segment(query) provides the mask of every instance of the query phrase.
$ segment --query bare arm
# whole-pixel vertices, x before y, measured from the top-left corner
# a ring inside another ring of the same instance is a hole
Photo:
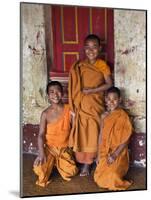
[[[43,163],[46,162],[46,158],[44,150],[44,141],[45,137],[44,139],[45,134],[46,122],[46,114],[44,111],[41,116],[40,123],[39,131],[38,140],[38,144],[39,154],[34,163],[34,165],[38,165]]]
[[[103,78],[105,78],[105,83],[102,85],[96,88],[88,89],[89,88],[84,88],[83,91],[84,94],[88,94],[95,93],[103,91],[105,91],[113,85],[113,80],[112,82],[111,76],[107,76]]]
[[[113,85],[113,80],[112,82],[111,76],[106,76],[105,79],[105,83],[99,87],[95,89],[97,91],[95,92],[105,91]]]
[[[127,145],[129,143],[127,142],[124,143],[118,146],[116,150],[111,154],[108,156],[108,161],[107,159],[108,164],[112,164],[123,150]]]
[[[120,145],[119,146],[114,152],[113,155],[114,153],[117,158],[118,156],[123,150],[127,145],[127,141],[126,143],[124,143]]]

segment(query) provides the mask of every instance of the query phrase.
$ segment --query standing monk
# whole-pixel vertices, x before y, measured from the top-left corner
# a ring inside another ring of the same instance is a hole
[[[69,102],[70,108],[75,116],[74,123],[70,136],[69,140],[69,144],[73,149],[75,153],[76,161],[82,164],[80,176],[85,176],[89,175],[90,171],[90,166],[93,162],[96,156],[97,150],[98,139],[100,118],[104,110],[104,93],[108,88],[112,86],[112,82],[110,69],[108,65],[102,60],[98,58],[101,47],[100,40],[98,36],[92,34],[88,35],[84,41],[84,50],[86,59],[82,61],[78,61],[71,69],[69,77]]]

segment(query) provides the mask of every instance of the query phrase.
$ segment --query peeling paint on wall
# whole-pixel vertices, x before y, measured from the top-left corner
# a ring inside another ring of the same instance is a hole
[[[22,61],[23,83],[23,110],[22,123],[27,124],[25,123],[39,124],[40,115],[43,109],[48,106],[45,90],[47,81],[47,71],[46,58],[45,35],[45,29],[44,16],[43,5],[39,4],[21,4],[22,18],[22,45]]]
[[[24,125],[23,128],[23,152],[27,153],[38,154],[38,150],[37,139],[39,131],[39,125],[27,124],[28,125]]]
[[[130,160],[132,164],[137,163],[134,161],[141,162],[141,160],[144,160],[143,162],[145,166],[146,161],[146,138],[145,134],[140,132],[136,132],[134,133],[133,133],[131,138],[129,146],[130,152]]]
[[[145,53],[146,49],[145,45],[146,43],[145,38],[146,40],[146,18],[145,11],[123,10],[115,9],[114,14],[114,27],[115,49],[115,76],[114,74],[115,85],[121,89],[123,100],[123,104],[124,108],[128,111],[132,118],[133,125],[135,134],[138,134],[137,141],[136,143],[133,139],[131,147],[132,159],[136,165],[145,166],[146,156],[145,152],[146,150],[145,146],[146,122],[146,69],[145,71],[146,63],[146,55]],[[139,134],[139,133],[141,133],[141,138]],[[135,152],[135,155],[132,153]],[[135,150],[137,147],[137,151]],[[135,146],[135,148],[132,147]]]
[[[146,161],[147,160],[143,159],[139,161],[135,160],[134,163],[134,165],[138,167],[146,167]]]
[[[124,97],[124,104],[125,108],[130,109],[132,115],[141,116],[145,118],[146,114],[146,103],[145,105],[146,97],[146,92],[145,94],[146,88],[146,71],[145,69],[146,65],[145,60],[146,62],[145,51],[145,38],[146,34],[145,29],[146,31],[145,25],[146,25],[145,21],[146,19],[145,12],[141,11],[116,10],[115,8],[114,15],[114,28],[115,34],[114,32],[115,42],[115,85],[120,87],[122,91],[123,99]],[[145,123],[144,125],[144,131],[145,129]]]

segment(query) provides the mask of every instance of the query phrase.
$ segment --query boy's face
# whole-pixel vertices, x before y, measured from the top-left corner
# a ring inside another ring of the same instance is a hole
[[[57,104],[60,103],[60,102],[62,99],[63,94],[62,94],[59,86],[55,85],[56,86],[50,86],[48,90],[48,99],[49,99],[51,103]]]
[[[85,54],[88,59],[91,63],[95,62],[99,54],[100,48],[99,44],[98,44],[97,40],[87,40],[85,43],[84,48]]]
[[[105,100],[106,100],[106,103],[108,111],[113,111],[117,108],[118,108],[119,105],[121,101],[121,98],[117,95],[119,94],[113,93],[108,93]]]

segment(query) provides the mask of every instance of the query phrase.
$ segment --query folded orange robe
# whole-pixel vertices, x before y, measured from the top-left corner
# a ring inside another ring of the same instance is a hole
[[[95,88],[100,86],[105,83],[104,77],[110,75],[110,70],[104,61],[98,59],[94,65],[90,64],[86,61],[77,62],[71,69],[69,76],[69,104],[71,109],[75,114],[75,122],[71,132],[69,140],[69,144],[73,149],[76,153],[76,158],[78,162],[85,163],[93,163],[93,158],[96,154],[97,150],[97,145],[99,129],[100,118],[101,114],[104,110],[104,93],[102,92],[91,94],[86,95],[82,93],[82,88]]]
[[[123,179],[127,172],[129,167],[129,160],[128,147],[127,145],[112,164],[107,164],[107,159],[108,155],[113,153],[119,146],[121,144],[128,142],[129,139],[132,133],[132,127],[128,116],[124,110],[119,108],[112,113],[106,117],[105,117],[102,125],[101,142],[99,149],[99,151],[100,159],[94,174],[94,179],[98,186],[102,188],[106,188],[110,190],[124,190],[128,188],[131,184],[131,182],[124,180]]]
[[[60,174],[64,180],[70,180],[70,177],[76,175],[78,171],[74,161],[73,158],[71,150],[67,147],[68,145],[69,136],[70,130],[70,115],[69,106],[65,105],[65,107],[63,113],[59,118],[57,121],[47,124],[46,141],[45,150],[46,158],[46,162],[41,165],[35,166],[33,166],[33,168],[34,172],[38,175],[38,179],[36,183],[36,184],[41,186],[44,187],[49,184],[50,181],[48,181],[50,175],[54,166],[56,166]]]

